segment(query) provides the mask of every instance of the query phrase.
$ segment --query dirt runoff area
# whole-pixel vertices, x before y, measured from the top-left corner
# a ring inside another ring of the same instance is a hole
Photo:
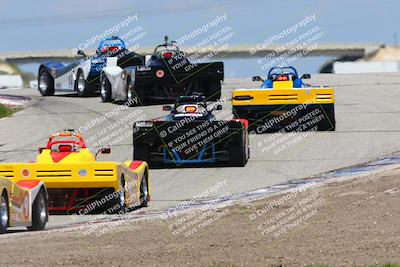
[[[84,233],[81,229],[63,231],[52,231],[30,234],[8,234],[6,238],[0,238],[1,255],[0,266],[42,265],[51,266],[63,265],[122,266],[363,266],[384,266],[389,263],[400,263],[400,168],[393,170],[374,175],[318,187],[311,183],[285,194],[278,195],[248,204],[236,205],[211,211],[200,211],[162,220],[143,222],[128,222],[100,235]]]

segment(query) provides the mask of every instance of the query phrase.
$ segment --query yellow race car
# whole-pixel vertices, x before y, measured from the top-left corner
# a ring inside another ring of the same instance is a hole
[[[0,164],[0,173],[18,179],[43,181],[47,188],[49,199],[49,211],[53,213],[66,212],[81,215],[95,212],[122,213],[129,209],[147,206],[150,199],[150,190],[148,166],[146,162],[140,161],[112,162],[95,160],[98,154],[110,154],[110,148],[102,148],[93,155],[87,147],[81,135],[73,130],[67,130],[63,132],[51,135],[45,148],[40,148],[36,161],[32,163],[8,163]]]
[[[252,89],[237,89],[232,92],[232,102],[233,114],[235,118],[247,119],[249,122],[249,129],[251,133],[306,131],[335,131],[334,92],[333,88],[320,86],[311,86],[304,83],[303,80],[311,78],[311,75],[305,74],[300,78],[297,71],[294,67],[274,67],[269,71],[267,80],[264,80],[258,76],[253,77],[253,81],[262,81],[262,88]]]
[[[16,182],[14,177],[7,178],[5,177],[0,177],[0,234],[6,233],[7,227],[24,226],[28,228],[28,230],[43,230],[48,220],[48,197],[46,188],[43,182],[36,180],[20,180]],[[0,175],[6,176],[5,172],[0,171]]]

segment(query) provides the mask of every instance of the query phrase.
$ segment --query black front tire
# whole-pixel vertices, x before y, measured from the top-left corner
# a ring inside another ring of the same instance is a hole
[[[45,68],[42,67],[39,72],[38,81],[38,89],[41,95],[44,96],[53,96],[54,94],[55,89],[54,88],[54,80]]]
[[[32,212],[32,226],[28,227],[27,226],[28,230],[33,231],[43,230],[44,229],[47,222],[48,216],[48,207],[45,190],[41,189],[34,202]]]
[[[112,93],[111,84],[108,79],[106,75],[103,75],[101,81],[101,89],[100,93],[102,102],[111,102],[112,100]]]

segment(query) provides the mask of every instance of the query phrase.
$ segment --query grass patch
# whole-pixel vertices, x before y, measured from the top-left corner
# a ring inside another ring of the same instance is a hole
[[[13,114],[13,113],[17,111],[17,109],[11,108],[4,105],[0,104],[0,118],[7,117]]]

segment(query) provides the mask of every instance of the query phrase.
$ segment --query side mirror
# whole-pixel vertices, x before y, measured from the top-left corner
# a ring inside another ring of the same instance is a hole
[[[252,79],[252,81],[260,81],[264,82],[264,80],[259,76],[253,76]]]
[[[78,50],[77,53],[79,55],[86,57],[86,55],[83,50]]]
[[[110,154],[111,152],[111,148],[107,147],[102,147],[104,148],[100,148],[97,152],[96,151],[95,158],[97,158],[98,154]]]
[[[170,106],[166,105],[164,106],[163,106],[162,110],[165,111],[171,111],[173,108]]]
[[[217,105],[216,110],[222,110],[222,105]]]
[[[310,79],[311,77],[311,75],[309,74],[303,74],[301,77],[301,79]]]

